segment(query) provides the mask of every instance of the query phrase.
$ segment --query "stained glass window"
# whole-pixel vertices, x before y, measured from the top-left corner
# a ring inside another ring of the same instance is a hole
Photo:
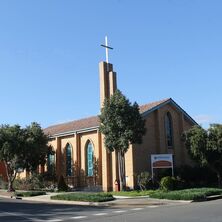
[[[170,113],[168,112],[165,117],[165,122],[166,134],[167,144],[168,148],[172,148],[173,144],[173,132],[172,119]]]
[[[49,154],[47,160],[47,168],[48,172],[53,173],[55,169],[55,154]]]
[[[93,150],[93,146],[91,142],[89,142],[87,146],[87,151],[86,155],[87,159],[87,176],[93,176],[93,155],[94,157]]]
[[[70,144],[67,144],[66,147],[66,176],[72,176],[72,148]]]

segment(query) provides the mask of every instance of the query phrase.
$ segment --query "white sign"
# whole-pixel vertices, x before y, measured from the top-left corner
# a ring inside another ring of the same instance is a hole
[[[172,177],[173,175],[173,159],[172,154],[152,154],[151,157],[151,161],[152,175],[153,178],[153,169],[156,168],[172,168]]]
[[[156,155],[151,155],[151,163],[153,168],[171,168],[173,164],[173,161],[172,154],[154,154]]]

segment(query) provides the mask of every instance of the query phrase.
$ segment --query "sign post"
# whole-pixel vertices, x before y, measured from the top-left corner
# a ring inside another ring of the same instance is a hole
[[[172,176],[174,176],[173,162],[173,158],[172,154],[152,154],[151,157],[151,165],[152,179],[153,177],[153,173],[154,175],[153,170],[155,168],[171,168],[172,170]]]

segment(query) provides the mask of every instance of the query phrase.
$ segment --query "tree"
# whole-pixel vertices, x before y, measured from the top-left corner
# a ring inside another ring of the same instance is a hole
[[[211,124],[208,130],[206,130],[201,127],[196,125],[194,126],[189,130],[184,133],[183,136],[185,143],[186,147],[188,150],[188,152],[193,160],[197,161],[201,166],[205,166],[207,165],[217,174],[218,182],[218,186],[221,187],[222,183],[222,129],[222,125],[220,124]]]
[[[46,158],[48,154],[53,154],[52,147],[48,145],[49,140],[49,136],[45,135],[42,129],[39,124],[34,122],[35,123],[31,123],[31,125],[26,127],[25,131],[26,143],[25,158],[24,164],[24,168],[32,172],[36,170],[39,165],[44,165],[46,162]]]
[[[20,169],[25,169],[32,172],[36,170],[39,165],[45,163],[46,156],[50,151],[50,147],[46,144],[48,144],[49,139],[44,133],[39,124],[35,123],[30,124],[32,125],[25,127],[27,128],[22,128],[18,125],[11,126],[7,125],[2,125],[0,128],[0,161],[3,161],[5,166],[8,180],[8,191],[13,191],[13,182],[17,174]]]
[[[130,144],[138,143],[142,143],[142,137],[145,133],[145,120],[143,120],[139,112],[139,107],[137,103],[131,104],[127,98],[118,90],[116,90],[113,95],[109,99],[105,99],[104,106],[101,111],[101,115],[99,117],[101,122],[100,127],[100,132],[104,134],[104,139],[105,147],[111,152],[116,151],[118,159],[118,166],[120,185],[121,190],[125,189],[126,184],[125,179],[125,154],[128,149]]]

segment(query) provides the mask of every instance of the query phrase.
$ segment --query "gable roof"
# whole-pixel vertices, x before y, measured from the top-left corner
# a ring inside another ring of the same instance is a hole
[[[72,134],[78,132],[86,131],[90,131],[98,129],[99,125],[99,120],[98,116],[94,116],[86,118],[77,120],[76,120],[69,122],[50,126],[44,129],[45,133],[51,136],[60,136]],[[150,113],[158,109],[167,104],[171,104],[181,111],[189,120],[195,124],[198,124],[172,99],[171,98],[167,98],[159,101],[153,102],[143,105],[139,107],[141,115],[144,117],[148,115]]]
[[[170,104],[177,108],[178,110],[184,114],[184,116],[194,124],[196,125],[197,124],[198,126],[198,123],[185,111],[171,98],[167,98],[169,99],[165,99],[158,102],[154,102],[154,105],[149,107],[149,104],[143,106],[147,106],[148,108],[149,109],[145,109],[142,113],[141,111],[141,114],[144,118],[146,116],[150,113],[168,104]]]

